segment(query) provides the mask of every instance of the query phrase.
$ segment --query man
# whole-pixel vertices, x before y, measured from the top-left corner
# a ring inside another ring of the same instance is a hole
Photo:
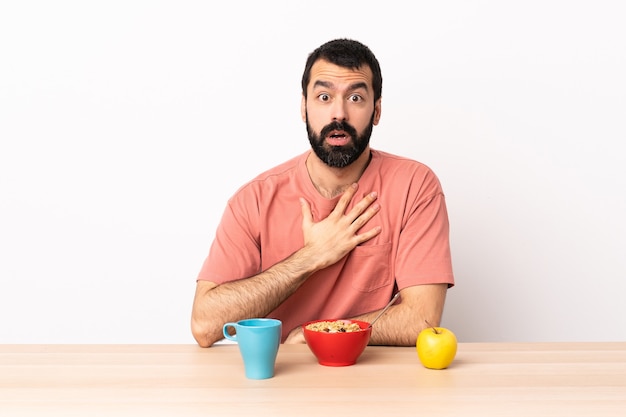
[[[200,346],[207,347],[223,338],[222,324],[252,317],[271,317],[283,320],[283,343],[304,343],[301,325],[309,320],[347,318],[371,321],[398,290],[402,296],[373,327],[370,344],[410,346],[415,344],[418,333],[428,325],[439,326],[447,289],[454,285],[449,246],[448,219],[443,192],[437,178],[429,168],[418,162],[371,149],[369,145],[370,136],[381,115],[382,78],[379,63],[368,47],[354,40],[338,39],[324,44],[309,55],[303,75],[301,111],[312,149],[260,175],[240,189],[228,202],[209,254],[199,274],[192,312],[192,333]]]

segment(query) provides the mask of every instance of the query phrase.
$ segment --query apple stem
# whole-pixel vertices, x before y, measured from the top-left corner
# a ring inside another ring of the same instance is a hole
[[[437,334],[441,333],[440,332],[426,320],[425,319],[426,324],[433,329],[433,331]]]

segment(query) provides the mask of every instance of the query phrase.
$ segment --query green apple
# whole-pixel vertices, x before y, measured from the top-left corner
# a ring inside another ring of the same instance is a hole
[[[431,326],[421,331],[418,336],[416,342],[416,348],[418,356],[424,367],[431,369],[443,369],[448,367],[455,358],[457,350],[457,340],[455,334],[448,329],[441,327],[433,327]]]

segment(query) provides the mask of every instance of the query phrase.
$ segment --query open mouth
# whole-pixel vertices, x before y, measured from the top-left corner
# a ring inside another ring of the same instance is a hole
[[[333,146],[343,146],[349,143],[351,138],[345,131],[337,131],[335,130],[330,133],[326,138],[327,143]]]

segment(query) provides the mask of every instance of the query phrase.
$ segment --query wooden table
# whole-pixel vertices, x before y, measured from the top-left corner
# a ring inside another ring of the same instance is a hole
[[[349,367],[332,368],[319,365],[305,345],[280,345],[275,377],[267,380],[249,380],[244,377],[242,362],[236,345],[219,345],[206,349],[191,345],[0,345],[0,416],[205,416],[500,416],[626,416],[626,343],[461,343],[454,363],[449,369],[436,371],[421,367],[414,348],[384,347],[367,347],[357,364]]]

